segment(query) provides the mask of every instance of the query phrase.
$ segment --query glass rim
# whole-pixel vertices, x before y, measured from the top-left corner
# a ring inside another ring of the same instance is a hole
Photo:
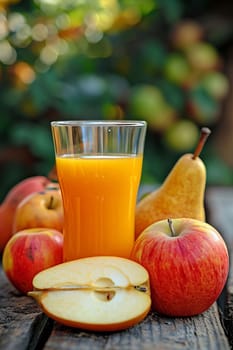
[[[133,120],[66,120],[61,120],[57,121],[52,121],[50,122],[52,127],[67,126],[125,126],[138,127],[142,127],[147,125],[147,121]]]

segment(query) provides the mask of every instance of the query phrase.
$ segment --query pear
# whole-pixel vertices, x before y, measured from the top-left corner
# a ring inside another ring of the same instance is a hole
[[[211,132],[208,128],[204,127],[201,130],[200,138],[194,154],[187,153],[180,157],[160,187],[149,194],[139,201],[136,207],[135,220],[135,238],[137,238],[144,229],[153,223],[168,218],[179,218],[183,217],[196,219],[201,221],[205,221],[204,199],[206,182],[206,168],[203,162],[199,157],[206,140]]]

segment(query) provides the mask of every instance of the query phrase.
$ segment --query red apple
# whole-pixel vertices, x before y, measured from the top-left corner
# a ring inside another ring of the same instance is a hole
[[[151,286],[152,308],[162,314],[173,316],[190,316],[200,314],[209,308],[216,300],[219,296],[223,288],[227,278],[229,267],[229,260],[227,248],[223,239],[216,229],[210,225],[201,221],[187,218],[164,220],[155,223],[146,228],[136,241],[132,253],[132,259],[141,264],[146,268],[149,273]]]
[[[12,236],[7,243],[3,252],[2,266],[8,278],[11,282],[21,293],[25,294],[32,289],[32,280],[37,273],[47,268],[63,262],[63,235],[59,231],[52,229],[38,228],[34,228],[21,231]]]
[[[62,232],[63,228],[63,223],[64,219],[62,198],[60,189],[56,186],[54,187],[48,186],[44,191],[36,192],[28,196],[21,201],[17,207],[15,214],[13,225],[13,231],[14,233],[24,229],[38,227],[52,228]]]

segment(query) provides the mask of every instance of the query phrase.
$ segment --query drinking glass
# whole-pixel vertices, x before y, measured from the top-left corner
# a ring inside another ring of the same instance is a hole
[[[134,242],[134,228],[136,200],[141,176],[145,135],[146,131],[146,122],[121,120],[108,121],[96,120],[81,120],[77,121],[53,121],[51,124],[56,160],[57,173],[62,195],[64,210],[64,226],[63,230],[64,238],[64,261],[73,260],[79,258],[101,255],[116,256],[129,258]]]

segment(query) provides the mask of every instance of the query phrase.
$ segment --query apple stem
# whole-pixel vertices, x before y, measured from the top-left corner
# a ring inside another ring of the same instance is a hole
[[[48,206],[48,209],[53,209],[54,199],[54,195],[53,197],[51,194],[50,199]]]
[[[207,139],[211,132],[211,130],[209,128],[205,127],[204,126],[201,130],[200,138],[194,153],[192,157],[192,159],[194,159],[195,160],[200,154]]]
[[[172,219],[169,218],[168,221],[169,227],[171,232],[171,236],[174,237],[176,236],[176,234],[173,224]]]
[[[141,285],[133,287],[138,291],[143,292],[147,292],[147,288],[144,286],[139,286]]]

